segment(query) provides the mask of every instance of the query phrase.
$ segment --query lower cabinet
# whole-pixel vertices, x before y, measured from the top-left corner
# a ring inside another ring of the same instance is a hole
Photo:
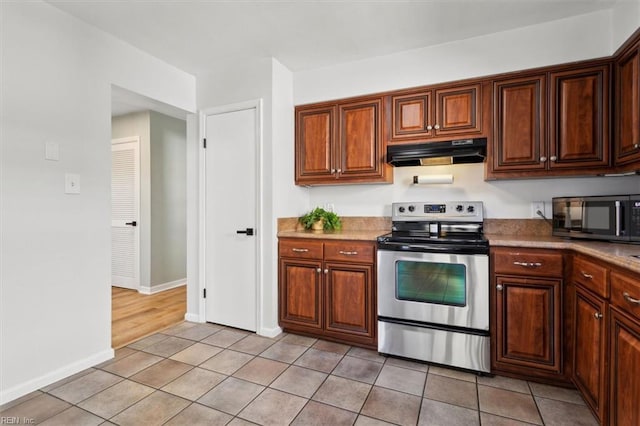
[[[610,424],[620,426],[636,426],[640,424],[640,321],[631,318],[615,308],[610,308],[611,317],[610,382]]]
[[[606,357],[607,341],[607,321],[608,317],[607,302],[577,284],[575,289],[574,308],[574,336],[573,381],[576,386],[599,419],[604,419],[607,393],[607,361]]]
[[[513,375],[525,378],[537,378],[552,382],[565,382],[563,359],[563,309],[563,254],[549,250],[496,247],[491,249],[491,260],[494,280],[490,292],[492,304],[492,370],[499,374]]]
[[[373,242],[308,240],[293,238],[279,240],[279,316],[280,324],[285,330],[294,331],[351,344],[377,348],[376,331],[375,264],[375,246]]]
[[[496,280],[496,347],[494,364],[497,369],[511,370],[515,368],[519,371],[535,375],[549,372],[555,374],[561,373],[561,327],[560,296],[562,281],[558,279],[541,279],[498,276]]]
[[[610,376],[609,417],[611,425],[623,426],[640,425],[640,280],[640,274],[629,274],[612,271],[611,276],[610,329]]]

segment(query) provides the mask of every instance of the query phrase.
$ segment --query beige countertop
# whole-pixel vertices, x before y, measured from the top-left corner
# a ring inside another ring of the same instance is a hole
[[[322,239],[354,240],[358,240],[375,241],[377,237],[390,232],[390,230],[347,230],[324,232],[320,232],[301,230],[288,230],[284,231],[279,231],[277,235],[280,238],[299,238]]]
[[[497,246],[550,249],[566,249],[594,257],[628,269],[635,272],[640,273],[640,259],[631,256],[640,254],[640,245],[622,244],[606,242],[575,240],[564,239],[550,236],[551,229],[540,220],[519,220],[487,219],[485,223],[485,235],[491,246]],[[306,231],[297,224],[297,218],[284,218],[278,220],[278,238],[298,238],[375,241],[377,237],[390,232],[391,224],[390,217],[345,217],[343,221],[343,227],[342,231],[322,232]]]

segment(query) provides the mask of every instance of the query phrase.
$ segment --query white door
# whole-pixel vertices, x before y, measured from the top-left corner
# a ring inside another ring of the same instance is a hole
[[[257,217],[256,199],[257,153],[257,107],[207,115],[205,123],[206,147],[205,154],[205,255],[206,321],[256,332],[257,316],[257,290],[256,257],[257,239],[255,233],[260,231],[255,229]]]
[[[115,286],[138,290],[140,285],[140,257],[139,248],[140,244],[139,221],[140,178],[139,143],[138,136],[112,140],[112,183],[111,187],[112,197],[112,285]]]

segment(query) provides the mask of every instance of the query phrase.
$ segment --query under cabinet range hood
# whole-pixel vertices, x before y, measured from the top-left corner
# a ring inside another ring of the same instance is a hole
[[[476,138],[474,139],[468,139],[439,142],[427,142],[416,144],[411,144],[389,145],[387,148],[387,162],[396,167],[416,166],[439,165],[457,164],[466,163],[479,163],[483,162],[486,156],[486,152],[487,138]]]

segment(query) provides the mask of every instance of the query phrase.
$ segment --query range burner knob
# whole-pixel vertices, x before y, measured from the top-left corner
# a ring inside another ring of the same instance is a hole
[[[458,212],[462,212],[463,210],[463,206],[459,204],[459,205],[456,206],[456,211]]]
[[[415,206],[411,205],[409,207],[408,205],[408,209],[411,213],[412,212],[415,210]]]
[[[469,205],[467,208],[467,212],[472,213],[476,210],[475,209],[473,205]]]
[[[400,213],[403,213],[405,211],[405,207],[402,206],[401,205],[398,209]]]

